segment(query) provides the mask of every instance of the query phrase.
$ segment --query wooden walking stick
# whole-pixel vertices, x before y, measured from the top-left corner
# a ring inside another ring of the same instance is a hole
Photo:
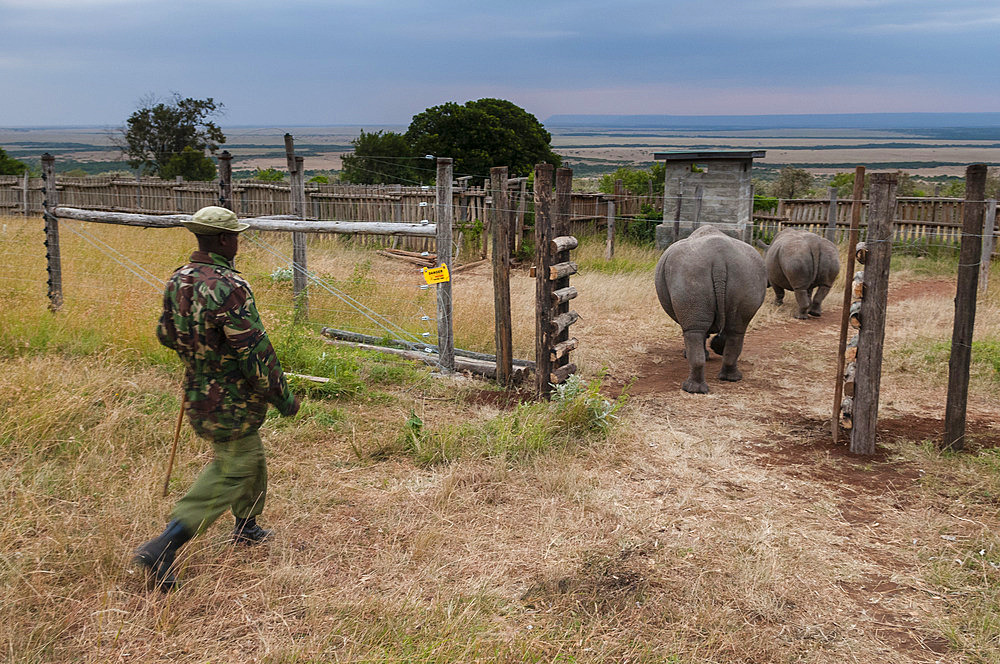
[[[183,394],[180,409],[176,423],[175,432],[172,449],[169,460],[167,473],[163,488],[162,496],[166,497],[168,494],[169,483],[179,438],[179,436],[183,421],[184,412],[186,404],[186,389]]]

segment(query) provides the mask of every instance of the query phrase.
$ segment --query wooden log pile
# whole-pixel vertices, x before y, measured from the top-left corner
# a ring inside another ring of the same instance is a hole
[[[855,381],[859,334],[862,326],[861,313],[861,305],[864,294],[864,273],[863,269],[855,273],[852,285],[852,299],[849,320],[851,328],[856,331],[848,343],[844,356],[845,364],[842,378],[843,384],[841,407],[841,426],[846,429],[851,429],[853,425],[853,401],[855,393]],[[858,264],[863,266],[867,256],[867,250],[865,242],[859,242],[856,249],[855,258]]]

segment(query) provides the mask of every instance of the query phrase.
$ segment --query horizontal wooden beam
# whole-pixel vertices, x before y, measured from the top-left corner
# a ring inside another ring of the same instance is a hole
[[[550,358],[554,362],[578,347],[578,340],[575,338],[571,338],[567,340],[559,343],[551,349]]]
[[[552,337],[556,337],[568,328],[574,322],[579,319],[579,315],[574,311],[571,311],[554,317],[551,322]]]
[[[555,280],[570,276],[578,272],[578,265],[574,262],[570,261],[568,262],[560,263],[550,266],[549,277],[550,280]]]
[[[550,373],[550,383],[555,384],[560,384],[565,382],[569,377],[571,375],[575,373],[577,368],[575,364],[570,363],[555,369]]]
[[[436,237],[436,224],[425,224],[378,222],[329,221],[308,221],[285,215],[281,217],[272,216],[242,219],[252,230],[266,231],[376,235],[430,237]],[[54,212],[57,217],[97,223],[105,223],[152,228],[168,228],[181,226],[181,222],[191,220],[192,215],[183,214],[165,215],[137,214],[95,211],[66,207],[57,207]]]
[[[332,339],[327,339],[325,342],[333,345],[354,347],[358,349],[383,353],[398,356],[403,358],[422,362],[428,365],[435,366],[439,364],[439,355],[422,352]],[[496,363],[469,358],[457,357],[453,360],[457,371],[465,371],[491,379],[496,378]],[[519,383],[526,379],[529,372],[527,367],[515,365],[513,369],[512,378],[513,382]]]
[[[578,296],[578,292],[575,287],[570,286],[565,288],[554,290],[552,293],[553,306],[565,303]]]
[[[577,248],[578,244],[577,238],[573,236],[560,236],[553,238],[550,244],[550,250],[553,254]]]
[[[381,346],[388,344],[410,350],[422,350],[428,347],[428,344],[410,342],[398,339],[389,339],[348,331],[323,326],[320,331],[322,335],[332,339]],[[496,355],[455,348],[455,355],[490,362],[496,362]],[[515,358],[512,363],[531,369],[535,366],[534,361],[524,360]]]

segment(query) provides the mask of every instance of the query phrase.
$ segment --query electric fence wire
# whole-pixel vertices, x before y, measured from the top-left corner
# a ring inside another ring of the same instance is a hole
[[[290,261],[293,269],[301,272],[320,287],[349,305],[357,312],[388,333],[407,336],[417,343],[423,343],[420,339],[385,317],[364,305],[349,295],[335,288],[298,263],[288,256],[283,254],[261,239],[250,236],[250,241],[275,256],[285,261]]]

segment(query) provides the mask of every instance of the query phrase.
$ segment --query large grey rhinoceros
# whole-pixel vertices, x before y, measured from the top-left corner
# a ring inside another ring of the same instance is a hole
[[[717,333],[711,342],[711,349],[724,357],[718,379],[737,382],[743,377],[737,366],[747,326],[763,302],[766,291],[766,276],[764,262],[759,253],[749,245],[726,235],[713,226],[701,226],[687,238],[674,243],[665,250],[658,263],[655,273],[655,286],[660,303],[668,315],[682,327],[686,356],[690,366],[690,376],[682,383],[682,390],[693,393],[705,393],[709,391],[704,374],[707,352],[704,343],[710,334]]]
[[[785,290],[794,291],[798,309],[793,317],[800,319],[820,316],[822,303],[837,277],[840,268],[838,250],[834,243],[813,233],[797,229],[786,229],[779,232],[767,249],[765,260],[768,281],[776,296],[776,304],[782,305]]]

